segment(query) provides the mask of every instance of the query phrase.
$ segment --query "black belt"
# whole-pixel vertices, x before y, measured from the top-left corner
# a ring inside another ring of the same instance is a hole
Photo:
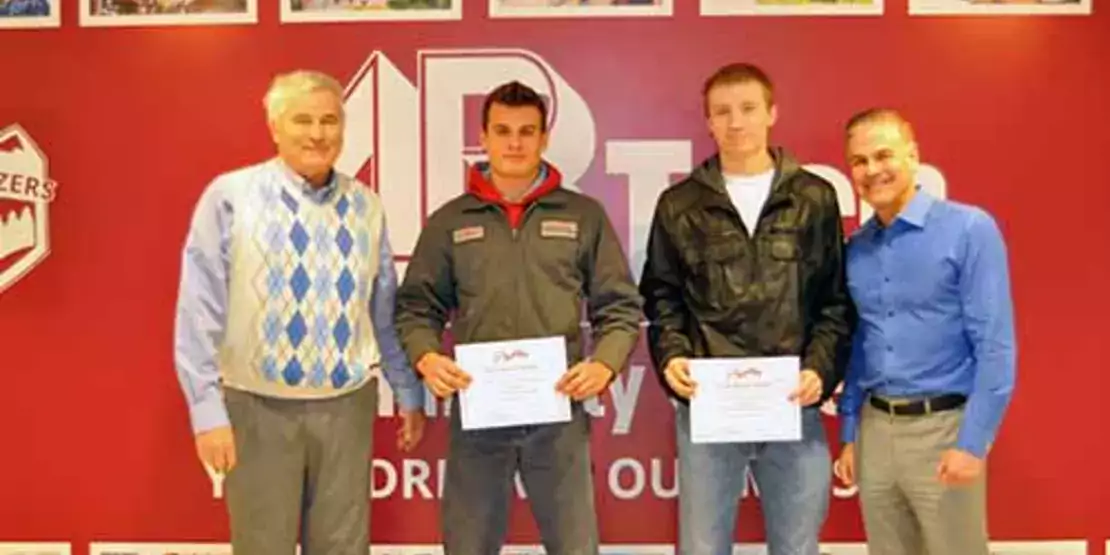
[[[959,407],[966,403],[967,397],[960,394],[947,394],[936,397],[917,400],[888,400],[872,395],[870,397],[870,404],[877,409],[892,415],[922,415],[954,409]]]

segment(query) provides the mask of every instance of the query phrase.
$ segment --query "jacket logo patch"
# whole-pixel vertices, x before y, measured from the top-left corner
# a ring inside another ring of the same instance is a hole
[[[453,240],[454,244],[464,243],[470,241],[479,240],[484,238],[484,227],[480,226],[471,226],[469,227],[460,228],[453,231]]]
[[[541,223],[541,237],[554,237],[572,239],[578,239],[578,224],[576,221],[554,220],[546,220]]]

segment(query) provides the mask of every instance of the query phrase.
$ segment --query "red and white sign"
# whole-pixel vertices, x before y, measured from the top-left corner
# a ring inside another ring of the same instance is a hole
[[[27,133],[17,124],[0,130],[0,292],[15,284],[50,254],[49,204],[54,199],[58,185],[47,177],[47,158]]]
[[[771,137],[835,185],[847,231],[870,215],[849,185],[843,161],[843,123],[853,112],[875,105],[894,105],[915,123],[924,162],[922,183],[936,194],[983,206],[999,220],[1008,243],[1018,329],[1018,381],[1014,400],[989,460],[990,531],[1001,553],[1028,554],[1008,542],[1075,541],[1079,544],[1047,544],[1048,553],[1101,553],[1110,528],[1109,442],[1101,440],[1099,423],[1105,422],[1104,315],[1110,314],[1110,253],[1109,189],[1096,164],[1110,151],[1110,75],[1102,68],[1110,52],[1110,13],[1085,18],[961,20],[907,18],[904,0],[887,0],[884,17],[846,18],[702,17],[696,3],[674,2],[674,16],[593,19],[487,19],[485,2],[466,2],[459,21],[280,25],[277,3],[259,2],[258,25],[147,30],[79,28],[0,34],[6,85],[0,88],[0,126],[12,124],[0,137],[0,250],[0,309],[0,542],[67,542],[75,555],[88,555],[90,544],[223,546],[229,538],[222,486],[211,483],[195,456],[186,410],[174,372],[172,336],[182,245],[194,205],[213,176],[273,155],[260,101],[273,74],[302,66],[327,71],[347,84],[347,137],[339,168],[365,178],[381,195],[401,272],[429,213],[462,191],[468,164],[481,159],[478,138],[482,94],[504,80],[519,79],[545,94],[552,104],[550,154],[571,187],[599,199],[614,222],[638,279],[650,216],[659,192],[713,150],[702,115],[701,82],[719,66],[739,59],[760,63],[775,80],[779,118]],[[642,341],[617,383],[590,406],[600,535],[608,551],[673,546],[676,528],[674,411],[657,382]],[[385,553],[436,552],[447,427],[444,404],[429,403],[429,436],[414,454],[395,451],[392,396],[386,389],[377,424],[373,470],[373,541]],[[837,555],[861,543],[863,532],[854,489],[834,483],[831,509],[822,539]],[[539,541],[520,487],[506,543],[526,549]],[[757,545],[763,537],[757,490],[750,488],[740,511],[738,542]],[[832,406],[825,407],[831,448],[839,449]]]

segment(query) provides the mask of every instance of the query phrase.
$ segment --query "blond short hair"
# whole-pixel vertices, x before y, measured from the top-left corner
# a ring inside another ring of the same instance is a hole
[[[298,70],[277,75],[273,80],[263,100],[268,120],[274,121],[284,113],[292,99],[304,95],[321,90],[333,93],[340,101],[341,107],[344,94],[344,90],[341,84],[334,78],[322,72],[309,70]]]

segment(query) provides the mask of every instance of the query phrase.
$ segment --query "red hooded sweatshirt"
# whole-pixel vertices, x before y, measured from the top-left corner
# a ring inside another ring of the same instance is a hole
[[[468,179],[467,191],[484,201],[494,203],[502,207],[507,215],[511,228],[518,229],[525,211],[532,202],[559,187],[561,183],[561,175],[554,166],[546,165],[547,176],[542,183],[518,202],[510,202],[504,199],[499,190],[486,178],[480,165],[476,164],[471,166]]]

